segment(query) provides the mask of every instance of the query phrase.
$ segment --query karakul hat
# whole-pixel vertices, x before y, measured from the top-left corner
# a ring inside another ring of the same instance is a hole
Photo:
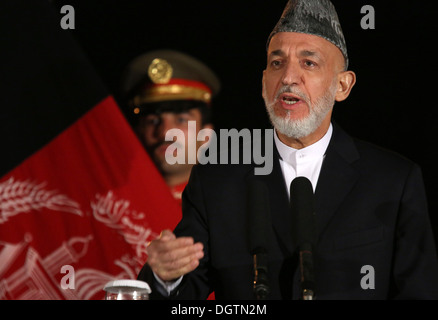
[[[346,69],[348,66],[348,57],[346,43],[335,7],[329,0],[289,0],[283,12],[281,17],[268,38],[267,45],[268,47],[272,37],[277,33],[282,32],[295,32],[309,34],[321,37],[331,42],[340,49],[345,59]]]

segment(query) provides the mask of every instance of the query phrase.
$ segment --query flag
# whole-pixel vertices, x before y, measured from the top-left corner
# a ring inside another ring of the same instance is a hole
[[[61,27],[60,21],[62,17],[47,0],[3,0],[0,6],[2,32],[0,60],[2,77],[0,100],[1,141],[0,172],[0,299],[102,299],[104,295],[103,287],[108,281],[116,279],[135,279],[147,258],[146,245],[164,229],[173,229],[181,217],[181,209],[135,135],[112,97],[69,32]]]

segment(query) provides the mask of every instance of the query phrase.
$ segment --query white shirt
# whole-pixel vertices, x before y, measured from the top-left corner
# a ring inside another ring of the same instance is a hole
[[[313,187],[313,191],[315,191],[320,172],[325,155],[326,150],[330,141],[333,131],[332,124],[330,124],[328,131],[320,140],[313,144],[302,149],[295,149],[284,144],[278,137],[276,131],[274,135],[274,140],[280,156],[280,165],[285,181],[287,190],[289,190],[292,180],[301,176],[308,178],[311,182]],[[290,198],[289,191],[288,194]]]

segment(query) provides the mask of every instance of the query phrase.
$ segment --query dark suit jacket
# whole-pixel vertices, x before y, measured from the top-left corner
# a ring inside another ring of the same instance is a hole
[[[327,150],[315,192],[317,225],[319,233],[315,255],[316,299],[438,299],[438,266],[433,236],[429,220],[424,188],[419,166],[402,157],[367,143],[353,139],[335,124],[333,135]],[[215,291],[216,299],[254,299],[252,258],[248,244],[246,210],[246,180],[254,178],[254,165],[206,165],[194,167],[190,180],[183,195],[183,219],[174,231],[179,236],[188,235],[205,244],[205,256],[197,269],[184,277],[182,284],[175,290],[171,297],[179,299],[205,299],[211,290]],[[268,185],[271,216],[268,226],[268,274],[271,288],[270,299],[300,299],[299,274],[297,264],[297,250],[292,232],[292,222],[287,191],[278,160],[278,153],[274,152],[274,167],[270,175],[256,177]],[[364,289],[361,285],[361,279],[372,274],[361,273],[363,266],[372,266],[374,270],[374,289]],[[155,282],[146,263],[139,275],[140,279],[148,281],[154,290]],[[159,298],[158,289],[151,298]]]

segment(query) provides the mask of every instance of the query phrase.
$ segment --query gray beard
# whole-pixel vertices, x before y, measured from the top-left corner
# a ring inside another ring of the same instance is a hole
[[[332,109],[334,105],[337,86],[334,80],[331,86],[324,95],[324,96],[319,99],[312,105],[309,98],[293,86],[283,86],[279,91],[274,101],[270,103],[267,98],[265,86],[263,86],[263,96],[268,114],[271,122],[275,129],[282,134],[288,137],[298,139],[305,137],[316,131],[316,129],[320,127],[328,112]],[[287,92],[298,95],[301,99],[305,101],[310,108],[308,116],[302,119],[294,120],[289,117],[290,111],[286,109],[286,117],[279,116],[275,114],[274,106],[275,102],[280,94]]]

